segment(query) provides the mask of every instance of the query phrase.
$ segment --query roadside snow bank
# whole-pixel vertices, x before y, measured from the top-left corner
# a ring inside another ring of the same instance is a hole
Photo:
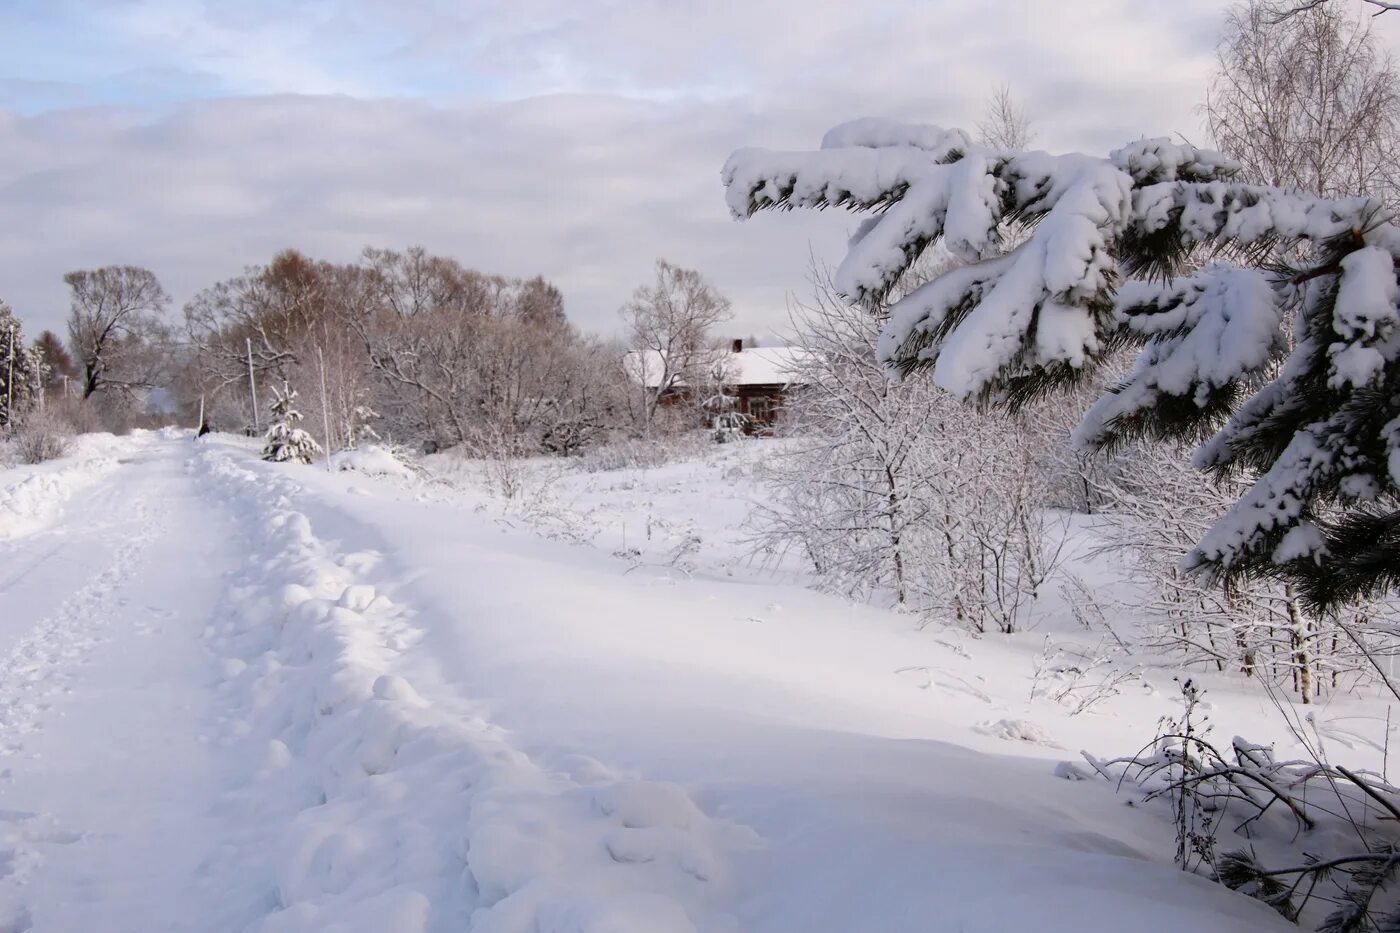
[[[280,853],[269,883],[276,905],[256,928],[263,931],[465,929],[479,933],[720,933],[738,928],[726,909],[736,893],[728,856],[755,846],[750,830],[705,815],[681,787],[663,782],[629,780],[582,756],[555,770],[545,770],[512,745],[507,735],[455,696],[432,698],[396,672],[398,658],[421,637],[411,610],[392,601],[381,555],[371,550],[347,551],[315,534],[308,516],[294,507],[301,489],[283,470],[211,446],[200,449],[194,462],[243,521],[250,557],[229,590],[226,614],[207,636],[221,663],[230,715],[225,740],[252,764],[231,796],[251,834],[243,848],[243,867],[263,871],[260,854]]]
[[[0,539],[32,533],[52,521],[74,494],[94,484],[119,465],[119,457],[141,446],[149,440],[149,432],[140,432],[127,437],[118,437],[108,434],[81,435],[74,439],[70,455],[44,463],[0,470]]]

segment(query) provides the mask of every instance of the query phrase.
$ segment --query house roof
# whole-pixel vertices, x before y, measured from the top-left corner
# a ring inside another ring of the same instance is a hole
[[[736,352],[725,350],[716,354],[716,370],[722,370],[721,382],[730,386],[779,385],[803,384],[801,370],[812,359],[812,351],[801,347],[749,347]],[[624,368],[632,379],[651,388],[658,387],[663,374],[662,355],[657,350],[629,352],[624,359]]]
[[[775,384],[785,385],[802,381],[802,368],[811,363],[812,351],[803,348],[785,346],[748,348],[735,353],[728,353],[720,363],[725,369],[725,383],[741,386]]]

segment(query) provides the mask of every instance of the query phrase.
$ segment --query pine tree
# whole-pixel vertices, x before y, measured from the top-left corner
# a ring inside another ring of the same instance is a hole
[[[10,307],[0,300],[0,426],[8,426],[23,415],[24,411],[36,402],[44,368],[38,355],[25,345],[21,325]]]
[[[270,406],[273,421],[267,432],[262,459],[275,462],[295,461],[308,464],[322,452],[322,448],[307,431],[295,426],[303,417],[294,405],[298,393],[284,382],[282,390],[273,389],[273,399]]]
[[[1099,450],[1132,439],[1207,438],[1194,464],[1217,478],[1242,475],[1253,483],[1186,557],[1184,567],[1213,580],[1266,573],[1293,583],[1319,609],[1400,586],[1400,288],[1395,277],[1400,235],[1377,202],[1363,197],[1331,199],[1233,181],[1238,165],[1220,154],[1164,139],[1141,140],[1103,157],[994,149],[974,144],[963,131],[862,119],[831,130],[816,153],[740,150],[722,171],[730,208],[740,219],[766,209],[842,207],[871,214],[853,238],[835,283],[848,300],[889,316],[879,340],[878,355],[896,375],[929,369],[936,385],[966,400],[1015,407],[1059,386],[1084,380],[1110,351],[1128,342],[1142,346],[1134,371],[1091,408],[1076,434],[1082,445]],[[940,240],[962,264],[885,308],[886,297],[915,259]],[[1029,231],[1022,242],[1007,250],[1000,239],[1008,223]]]

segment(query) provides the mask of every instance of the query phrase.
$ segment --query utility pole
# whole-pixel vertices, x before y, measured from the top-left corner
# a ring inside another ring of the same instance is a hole
[[[7,391],[7,396],[5,414],[5,422],[8,427],[13,421],[13,383],[15,348],[15,325],[11,323],[8,329],[8,344],[7,381],[6,385]]]
[[[251,343],[251,338],[245,338],[247,353],[248,376],[249,382],[255,435],[260,433],[260,429],[254,370]]]

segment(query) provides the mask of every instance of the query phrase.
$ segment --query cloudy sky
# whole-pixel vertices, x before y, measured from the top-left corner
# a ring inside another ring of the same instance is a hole
[[[587,329],[611,332],[618,308],[658,255],[704,271],[735,300],[739,332],[769,335],[785,320],[785,297],[801,289],[810,251],[836,261],[851,221],[838,213],[767,215],[738,225],[726,214],[717,171],[736,147],[811,148],[833,123],[868,114],[943,125],[974,126],[992,86],[1005,81],[1033,115],[1041,147],[1101,152],[1141,135],[1201,135],[1195,108],[1202,97],[1225,0],[862,0],[744,0],[737,2],[578,0],[2,0],[0,24],[0,296],[15,307],[31,331],[60,325],[66,310],[64,271],[111,263],[145,264],[160,276],[179,304],[200,288],[291,245],[322,259],[351,260],[363,246],[422,245],[489,272],[548,276],[563,288],[571,318]]]

